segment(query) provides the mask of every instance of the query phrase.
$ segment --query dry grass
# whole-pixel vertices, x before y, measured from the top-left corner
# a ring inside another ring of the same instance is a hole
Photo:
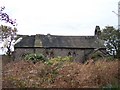
[[[105,86],[110,85],[118,85],[119,81],[120,72],[118,72],[120,68],[119,69],[118,65],[120,62],[120,61],[105,61],[103,60],[94,62],[91,60],[84,64],[83,64],[72,62],[66,62],[63,64],[52,65],[50,66],[40,62],[34,64],[30,62],[22,61],[16,62],[12,62],[8,64],[4,67],[3,78],[3,87],[28,87],[45,88],[96,88]]]

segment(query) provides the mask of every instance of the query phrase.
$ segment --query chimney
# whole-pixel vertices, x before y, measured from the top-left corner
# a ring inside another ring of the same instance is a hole
[[[101,34],[101,31],[99,26],[96,26],[95,29],[95,34],[94,34],[98,39]]]

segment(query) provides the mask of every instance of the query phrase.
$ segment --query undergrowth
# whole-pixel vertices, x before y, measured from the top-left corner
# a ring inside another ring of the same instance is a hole
[[[120,63],[120,61],[116,60],[114,61],[98,60],[95,62],[94,62],[91,60],[84,64],[73,62],[71,57],[63,57],[65,58],[57,57],[59,58],[54,58],[48,61],[44,62],[38,62],[35,64],[30,61],[24,61],[22,60],[18,62],[12,62],[4,66],[3,77],[3,87],[7,88],[12,87],[22,88],[26,87],[31,88],[29,87],[40,88],[100,88],[104,89],[109,88],[117,88],[119,85],[120,76],[120,72],[118,72],[120,68],[118,67],[118,63]]]

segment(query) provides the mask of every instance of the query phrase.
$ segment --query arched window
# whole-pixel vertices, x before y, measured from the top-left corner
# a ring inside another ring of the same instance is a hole
[[[76,52],[73,52],[73,57],[77,56],[76,55]]]
[[[47,59],[49,56],[49,51],[47,50],[44,51],[44,55]]]
[[[71,56],[71,52],[68,52],[68,56]]]
[[[48,55],[49,55],[49,52],[47,50],[45,54]]]
[[[54,54],[52,50],[50,53],[50,58],[54,58]]]

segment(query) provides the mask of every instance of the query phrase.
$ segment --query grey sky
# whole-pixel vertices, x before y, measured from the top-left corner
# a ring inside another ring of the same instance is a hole
[[[118,8],[118,1],[120,0],[0,0],[0,6],[6,6],[5,12],[6,11],[9,15],[10,13],[10,17],[18,19],[17,20],[18,26],[17,26],[19,35],[20,34],[45,34],[49,33],[55,35],[93,35],[95,26],[98,25],[102,28],[101,29],[108,25],[111,25],[117,28],[117,15],[116,15],[111,11],[113,11],[117,12]]]

